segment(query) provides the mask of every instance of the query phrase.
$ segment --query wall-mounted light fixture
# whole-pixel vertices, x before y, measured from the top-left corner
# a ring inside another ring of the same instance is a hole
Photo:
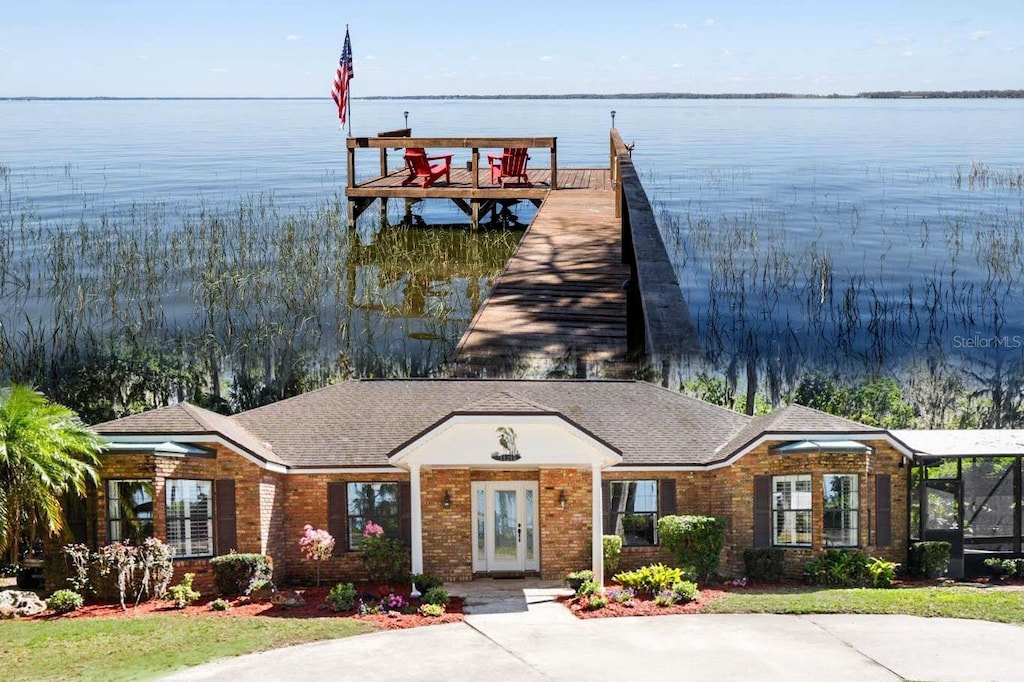
[[[452,500],[450,495],[450,491],[446,489],[442,501],[442,505],[444,509],[450,509],[452,505]]]
[[[567,504],[567,499],[566,494],[564,489],[561,489],[558,501],[560,508],[564,510]]]

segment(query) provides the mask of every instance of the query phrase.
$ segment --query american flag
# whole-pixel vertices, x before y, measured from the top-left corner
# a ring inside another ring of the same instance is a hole
[[[342,127],[346,123],[349,92],[349,81],[354,77],[351,44],[348,29],[346,28],[345,40],[333,84],[331,95],[338,108],[338,114]]]

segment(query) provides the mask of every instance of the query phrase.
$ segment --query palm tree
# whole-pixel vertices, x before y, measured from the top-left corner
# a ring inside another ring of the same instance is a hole
[[[14,562],[18,562],[22,531],[28,525],[33,532],[40,528],[54,536],[63,529],[62,497],[69,492],[84,494],[87,481],[97,481],[96,467],[103,440],[82,423],[74,411],[49,401],[46,397],[27,386],[15,384],[0,390],[0,552],[9,549]]]

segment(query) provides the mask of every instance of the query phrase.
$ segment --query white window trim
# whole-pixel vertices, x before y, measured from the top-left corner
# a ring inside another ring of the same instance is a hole
[[[174,558],[192,558],[214,556],[214,539],[213,526],[214,510],[213,505],[214,485],[212,480],[206,479],[166,479],[165,486],[165,525],[168,529],[173,517],[174,521],[184,520],[184,537],[180,539],[183,544],[183,551],[179,552],[176,546]],[[209,486],[208,505],[208,515],[206,521],[206,531],[209,550],[205,552],[192,552],[192,533],[191,502],[183,500],[183,516],[171,516],[171,492],[174,485],[180,483],[204,483]],[[167,544],[171,544],[169,536]]]
[[[771,518],[772,546],[782,548],[810,548],[813,544],[813,478],[811,474],[772,475],[771,499]],[[778,512],[793,512],[791,516],[793,523],[791,530],[792,535],[795,539],[797,535],[796,524],[796,512],[809,512],[811,516],[812,530],[812,542],[803,543],[799,542],[779,543]],[[794,489],[790,506],[784,508],[776,506],[777,484],[780,480],[794,483]],[[797,506],[798,499],[795,484],[802,480],[807,480],[809,491],[799,493],[801,497],[806,495],[806,506]]]
[[[860,546],[860,476],[856,473],[832,473],[830,472],[822,475],[823,506],[822,513],[822,522],[823,542],[826,548],[856,548]],[[828,543],[827,530],[825,526],[825,515],[828,510],[824,502],[825,497],[828,493],[825,489],[825,483],[829,477],[838,477],[836,476],[852,477],[854,480],[851,490],[856,497],[856,504],[852,507],[843,507],[838,510],[846,514],[853,513],[855,514],[856,523],[853,529],[854,533],[854,542],[851,544],[832,544]]]

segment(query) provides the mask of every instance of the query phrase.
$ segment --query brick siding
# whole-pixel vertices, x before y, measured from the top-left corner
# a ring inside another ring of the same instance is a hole
[[[675,479],[678,514],[708,514],[723,517],[729,522],[721,572],[730,576],[743,574],[743,549],[753,546],[753,491],[755,475],[808,474],[812,475],[813,541],[811,549],[785,549],[786,572],[797,577],[805,561],[823,549],[822,476],[828,473],[860,474],[860,549],[899,562],[905,561],[907,542],[906,468],[900,468],[902,456],[883,441],[878,441],[873,455],[841,454],[777,455],[763,444],[731,466],[707,471],[672,471],[626,472],[606,469],[603,480]],[[234,479],[236,488],[236,527],[238,551],[264,553],[273,556],[277,581],[312,582],[317,568],[301,556],[298,543],[305,524],[328,528],[328,482],[408,482],[407,472],[284,475],[266,471],[224,447],[212,446],[216,456],[209,458],[156,457],[151,455],[106,454],[102,456],[101,482],[88,506],[96,511],[95,533],[98,545],[107,543],[106,504],[106,479],[146,479],[154,481],[154,531],[160,538],[166,535],[165,487],[167,479]],[[534,481],[538,482],[540,574],[544,579],[559,579],[572,570],[589,567],[592,511],[591,471],[549,468],[538,471],[500,471],[453,468],[421,471],[424,570],[454,582],[473,578],[472,556],[474,537],[471,486],[476,481]],[[873,520],[875,474],[889,474],[892,478],[892,545],[881,548],[868,543],[876,535],[868,522]],[[347,551],[346,538],[338,538],[334,556],[320,565],[322,582],[357,581],[367,577],[358,553]],[[621,569],[628,569],[656,561],[671,563],[671,556],[662,547],[623,547]],[[213,586],[207,559],[182,559],[176,561],[176,580],[185,572],[196,572],[196,586],[206,594]],[[450,509],[442,506],[446,490],[451,498]],[[558,503],[563,491],[567,500],[564,510]]]

